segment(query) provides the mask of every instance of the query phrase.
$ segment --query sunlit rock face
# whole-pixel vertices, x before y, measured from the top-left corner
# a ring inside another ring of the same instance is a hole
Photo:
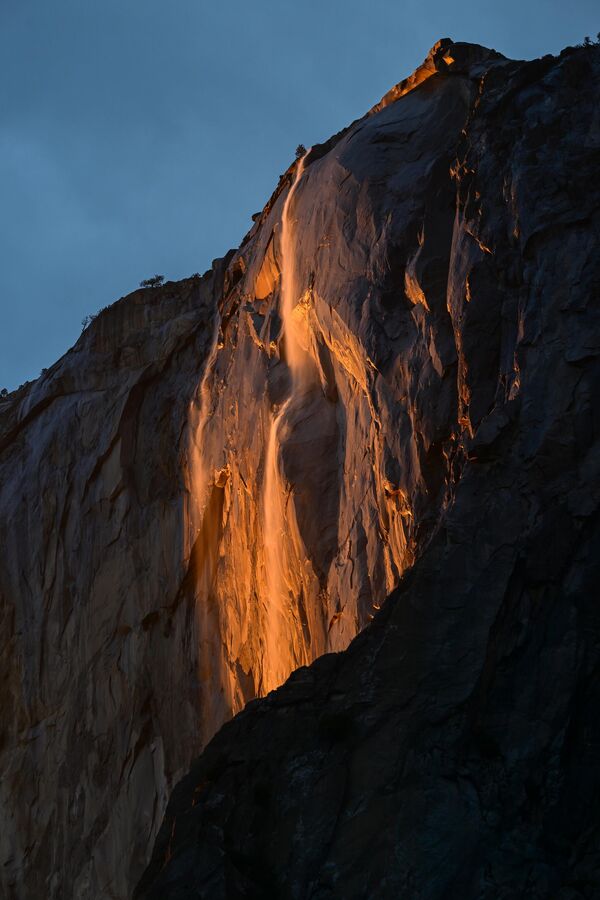
[[[598,896],[600,829],[600,616],[600,430],[598,181],[600,52],[595,46],[528,63],[506,61],[480,48],[442,43],[410,81],[400,85],[372,112],[291,170],[232,264],[240,279],[221,312],[223,325],[209,393],[212,403],[201,443],[213,484],[226,481],[224,509],[252,518],[253,553],[230,550],[241,538],[226,524],[214,606],[225,609],[224,584],[238,579],[254,601],[243,608],[242,591],[231,591],[237,606],[268,622],[268,583],[276,604],[278,645],[250,655],[247,671],[260,690],[310,654],[343,647],[393,581],[401,581],[374,620],[342,653],[326,654],[224,726],[174,792],[149,866],[135,896],[148,900],[193,898],[426,898],[430,900],[495,900],[520,896],[581,900]],[[288,252],[280,221],[292,184],[288,228],[294,234],[293,307],[286,312]],[[243,614],[221,652],[234,659],[247,620]],[[276,505],[269,517],[260,518],[266,483]]]
[[[193,582],[198,604],[204,609],[202,641],[206,641],[206,706],[214,708],[210,724],[281,683],[292,670],[328,650],[342,650],[371,617],[429,535],[443,503],[458,431],[457,354],[452,315],[446,297],[455,215],[455,185],[451,170],[456,144],[469,112],[472,88],[467,78],[428,84],[357,123],[328,151],[317,147],[287,172],[278,190],[229,266],[227,278],[234,284],[220,310],[211,357],[191,420],[191,537],[203,545],[200,577]],[[220,691],[214,696],[214,673],[220,673]],[[203,546],[208,533],[213,547]]]

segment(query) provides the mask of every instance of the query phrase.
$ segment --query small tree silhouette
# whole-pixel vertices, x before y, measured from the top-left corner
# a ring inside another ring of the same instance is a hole
[[[155,288],[160,287],[163,283],[166,277],[157,274],[150,278],[140,281],[140,287],[145,288]]]
[[[299,159],[303,157],[306,153],[306,148],[303,144],[299,144],[296,149],[295,153],[296,159]]]

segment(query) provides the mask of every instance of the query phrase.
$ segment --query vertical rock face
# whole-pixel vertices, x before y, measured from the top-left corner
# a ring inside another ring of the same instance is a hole
[[[195,610],[182,600],[181,587],[186,578],[185,443],[181,436],[211,338],[214,309],[222,274],[218,266],[211,276],[152,291],[140,291],[111,307],[85,332],[73,350],[3,409],[0,466],[0,581],[2,746],[0,751],[2,827],[0,833],[2,860],[0,896],[10,898],[127,897],[130,874],[144,865],[148,842],[158,825],[172,779],[199,747],[198,647]]]
[[[292,203],[299,244],[295,276],[310,287],[303,308],[315,360],[325,358],[319,404],[333,403],[341,458],[337,516],[365,534],[353,547],[370,601],[385,584],[372,575],[411,568],[373,622],[343,653],[325,655],[225,725],[174,792],[148,869],[136,894],[148,900],[200,897],[359,898],[593,898],[599,896],[600,805],[600,618],[598,606],[600,575],[600,392],[598,110],[600,52],[592,46],[530,63],[507,62],[456,45],[440,49],[451,70],[421,78],[407,95],[400,85],[390,104],[353,126],[319,159],[307,157]],[[325,603],[359,605],[364,582],[347,580],[338,549],[334,571],[326,568]],[[326,548],[328,506],[312,499],[312,533],[297,493],[294,510],[304,546],[311,549],[313,533]],[[352,471],[367,491],[361,505],[348,495]],[[278,429],[284,470],[294,425]],[[399,496],[401,522],[391,516],[391,499]],[[326,391],[333,370],[336,392]],[[296,466],[309,465],[310,451]]]
[[[142,890],[157,896],[187,896],[185,884],[218,898],[230,887],[242,896],[364,896],[381,865],[389,897],[418,877],[403,837],[414,815],[434,824],[413,839],[417,861],[431,845],[455,860],[479,828],[473,791],[454,779],[459,742],[475,733],[523,761],[499,784],[499,761],[464,776],[502,799],[549,749],[579,690],[587,697],[594,618],[582,599],[592,583],[587,558],[597,497],[583,487],[595,472],[593,408],[597,325],[586,302],[594,282],[593,226],[597,212],[590,161],[599,144],[592,117],[598,65],[594,49],[518,64],[481,47],[440,41],[414,75],[394,87],[370,113],[290,167],[242,245],[202,277],[134,294],[101,313],[68,355],[0,408],[0,612],[2,656],[0,891],[9,898],[128,897],[145,866],[172,787],[224,720],[322,654],[345,649],[416,560],[413,582],[346,654],[327,657],[225,729],[174,798]],[[551,724],[525,747],[506,698],[521,693],[527,711],[552,699]],[[562,690],[525,692],[506,661],[514,650],[537,685],[546,658]],[[462,811],[455,841],[435,829],[455,802]],[[573,714],[576,752],[590,755],[585,722]],[[404,812],[379,851],[371,844],[401,807]],[[426,793],[413,784],[414,804],[403,792],[417,768]],[[549,576],[542,560],[545,545],[553,550]],[[437,795],[448,770],[440,806],[422,799]],[[362,882],[353,867],[369,859]]]
[[[205,619],[202,627],[208,665],[206,705],[221,703],[217,718],[278,685],[294,669],[326,651],[342,649],[366,623],[412,561],[444,501],[447,473],[457,440],[456,343],[446,292],[455,215],[455,183],[450,170],[477,84],[459,75],[451,80],[440,77],[403,96],[402,104],[384,105],[350,128],[331,148],[317,146],[287,172],[266,209],[228,268],[230,289],[223,305],[191,432],[192,455],[191,532],[203,546],[208,533],[214,546],[200,554],[209,569],[193,584]],[[213,673],[221,673],[221,691],[215,701]]]

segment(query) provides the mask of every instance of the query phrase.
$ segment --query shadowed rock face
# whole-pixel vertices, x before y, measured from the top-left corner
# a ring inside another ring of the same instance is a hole
[[[600,55],[596,48],[572,50],[531,63],[513,63],[456,45],[441,52],[469,64],[436,72],[350,128],[325,150],[312,150],[295,193],[300,280],[310,287],[306,316],[336,381],[335,400],[314,399],[314,415],[322,423],[320,405],[338,403],[337,435],[364,485],[368,480],[360,457],[366,448],[370,470],[384,472],[411,514],[395,557],[398,575],[415,561],[373,621],[344,652],[325,655],[223,727],[173,793],[149,867],[137,891],[137,898],[437,898],[597,898],[600,881],[600,727],[597,712],[600,695],[600,525],[598,180]],[[246,246],[246,278],[253,278],[271,239],[267,212]],[[313,499],[295,507],[305,546],[310,546],[322,517]],[[361,583],[339,578],[327,590],[360,611]],[[370,397],[375,439],[365,440],[363,397]],[[339,475],[338,517],[345,516],[347,461]],[[376,542],[367,513],[377,493],[374,487],[365,502],[364,543]],[[364,572],[357,530],[355,570]]]
[[[186,579],[184,502],[185,488],[184,446],[180,437],[198,381],[198,367],[209,343],[222,270],[218,266],[210,277],[165,286],[161,291],[139,291],[102,313],[69,353],[35,383],[19,392],[3,409],[0,442],[0,622],[2,647],[0,681],[2,720],[0,807],[2,811],[0,896],[10,898],[127,896],[129,873],[143,867],[149,839],[159,823],[173,777],[200,748],[195,611],[182,599],[181,586]]]
[[[147,862],[171,789],[224,721],[318,656],[328,654],[224,727],[173,795],[141,896],[307,896],[462,896],[511,896],[530,871],[536,885],[577,868],[578,884],[591,877],[585,842],[593,840],[595,724],[590,718],[598,669],[592,545],[596,537],[597,326],[590,300],[598,282],[593,158],[600,144],[594,101],[599,83],[596,50],[580,50],[531,63],[515,63],[481,47],[441,41],[414,75],[395,87],[368,114],[290,168],[239,250],[218,261],[204,277],[137,292],[102,312],[67,356],[0,407],[0,604],[2,701],[0,891],[9,898],[129,897]],[[398,592],[349,650],[343,651],[409,569]]]

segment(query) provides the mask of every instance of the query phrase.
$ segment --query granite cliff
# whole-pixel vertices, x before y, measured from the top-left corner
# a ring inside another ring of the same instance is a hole
[[[599,733],[593,710],[599,698],[598,509],[598,93],[600,62],[595,46],[529,62],[513,62],[485,48],[444,40],[435,45],[422,67],[388,93],[368,114],[291,165],[243,243],[202,277],[134,293],[102,312],[63,360],[0,406],[0,614],[2,647],[2,890],[7,897],[129,897],[147,862],[171,792],[203,747],[210,744],[174,790],[139,897],[512,897],[527,886],[529,896],[589,897],[597,875]]]

